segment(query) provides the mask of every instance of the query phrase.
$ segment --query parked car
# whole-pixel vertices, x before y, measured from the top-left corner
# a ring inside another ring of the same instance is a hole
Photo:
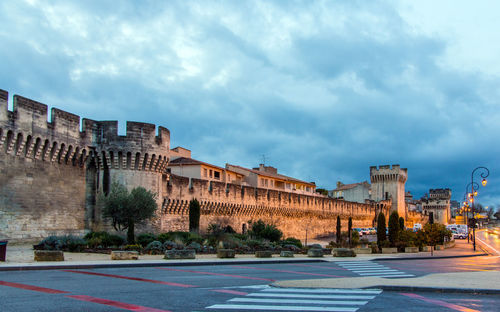
[[[454,239],[465,239],[467,238],[467,234],[465,233],[454,233],[453,236]]]

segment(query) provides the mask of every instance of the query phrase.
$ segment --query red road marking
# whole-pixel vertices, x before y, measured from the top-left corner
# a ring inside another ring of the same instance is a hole
[[[271,269],[259,268],[247,266],[240,266],[234,265],[231,267],[244,268],[257,270],[270,271],[280,272],[297,274],[306,275],[320,276],[329,277],[344,277],[342,276],[341,276],[325,274],[311,273],[305,272],[291,271],[287,270]]]
[[[449,308],[457,311],[468,312],[480,312],[480,311],[453,304],[439,300],[427,298],[424,297],[416,294],[410,293],[399,293],[402,295],[407,296],[411,298],[417,299],[437,305]]]
[[[52,294],[61,294],[68,293],[70,292],[53,289],[35,286],[24,284],[14,283],[10,282],[0,281],[0,285],[6,286],[23,289],[40,292]]]
[[[232,290],[218,289],[220,290],[211,290],[215,292],[216,292],[232,294],[237,295],[241,295],[243,296],[249,294],[245,292],[236,291]]]
[[[89,296],[79,295],[69,295],[64,297],[66,297],[78,300],[96,303],[115,307],[131,311],[146,312],[171,312],[171,311],[152,308],[135,305],[111,300],[98,298]]]
[[[62,270],[62,271],[81,274],[100,276],[116,278],[123,279],[152,283],[180,287],[188,288],[189,287],[196,287],[198,286],[192,285],[175,283],[162,281],[147,279],[132,277],[117,275],[101,273],[85,271],[67,270]]]
[[[276,281],[272,279],[260,278],[256,277],[252,277],[237,275],[228,274],[218,273],[208,272],[189,270],[174,269],[168,268],[157,268],[157,269],[173,271],[185,272],[201,274],[210,275],[222,276],[231,277],[242,278],[247,279],[258,280],[273,281],[273,282]]]

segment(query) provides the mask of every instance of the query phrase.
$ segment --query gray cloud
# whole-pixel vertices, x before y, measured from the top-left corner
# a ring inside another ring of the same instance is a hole
[[[245,166],[256,166],[266,155],[267,163],[276,166],[282,172],[332,189],[338,179],[347,183],[367,180],[370,165],[398,163],[409,170],[407,189],[420,196],[430,188],[451,187],[457,199],[461,197],[472,169],[479,165],[488,166],[492,172],[491,184],[483,190],[485,204],[500,204],[497,156],[499,151],[497,135],[500,131],[498,75],[455,68],[450,49],[454,47],[440,32],[420,31],[409,13],[384,1],[362,2],[355,1],[187,2],[128,2],[86,1],[78,4],[59,1],[44,3],[33,1],[0,3],[0,20],[4,21],[0,33],[0,87],[92,119],[118,119],[123,132],[126,120],[138,120],[166,126],[172,131],[172,144],[192,148],[194,157],[218,165],[228,162]]]

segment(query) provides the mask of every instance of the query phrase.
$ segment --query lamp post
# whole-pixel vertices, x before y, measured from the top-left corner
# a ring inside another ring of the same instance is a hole
[[[483,172],[479,174],[482,178],[481,184],[486,187],[487,181],[486,179],[489,175],[489,169],[481,166],[474,169],[471,174],[471,192],[470,199],[472,211],[473,223],[473,248],[475,252],[476,250],[475,234],[475,230],[476,222],[474,212],[474,197],[477,196],[477,190],[478,186],[475,190],[474,188],[476,184],[477,186],[478,184],[474,182],[474,175],[477,170],[482,170]]]
[[[475,182],[471,183],[469,183],[466,187],[466,192],[464,195],[464,203],[463,203],[466,215],[465,215],[467,230],[467,243],[470,243],[470,237],[469,224],[468,219],[469,221],[469,216],[470,206],[469,201],[473,200],[471,196],[472,193],[474,188],[479,188],[479,184]],[[469,191],[469,190],[471,186],[473,186],[470,192]]]

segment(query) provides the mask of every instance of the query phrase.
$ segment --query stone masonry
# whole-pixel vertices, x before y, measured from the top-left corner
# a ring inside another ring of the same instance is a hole
[[[308,233],[309,237],[334,232],[336,219],[339,214],[346,230],[348,217],[353,217],[353,227],[373,227],[376,214],[381,211],[387,214],[391,206],[391,199],[384,199],[366,204],[349,202],[316,194],[305,195],[198,179],[185,178],[170,174],[167,169],[170,152],[170,133],[168,129],[145,123],[127,122],[125,137],[118,135],[118,121],[96,121],[84,118],[52,107],[49,122],[47,105],[17,95],[13,96],[13,111],[8,110],[8,93],[0,89],[0,237],[12,240],[35,240],[51,235],[74,234],[80,235],[91,230],[110,230],[109,223],[102,219],[97,199],[100,194],[108,194],[112,181],[117,181],[130,188],[141,186],[156,193],[159,209],[155,218],[137,230],[140,231],[166,232],[172,230],[188,230],[188,204],[191,199],[197,198],[202,205],[201,230],[205,229],[211,223],[228,224],[241,233],[248,225],[248,221],[260,219],[276,224],[286,235],[302,238]]]

